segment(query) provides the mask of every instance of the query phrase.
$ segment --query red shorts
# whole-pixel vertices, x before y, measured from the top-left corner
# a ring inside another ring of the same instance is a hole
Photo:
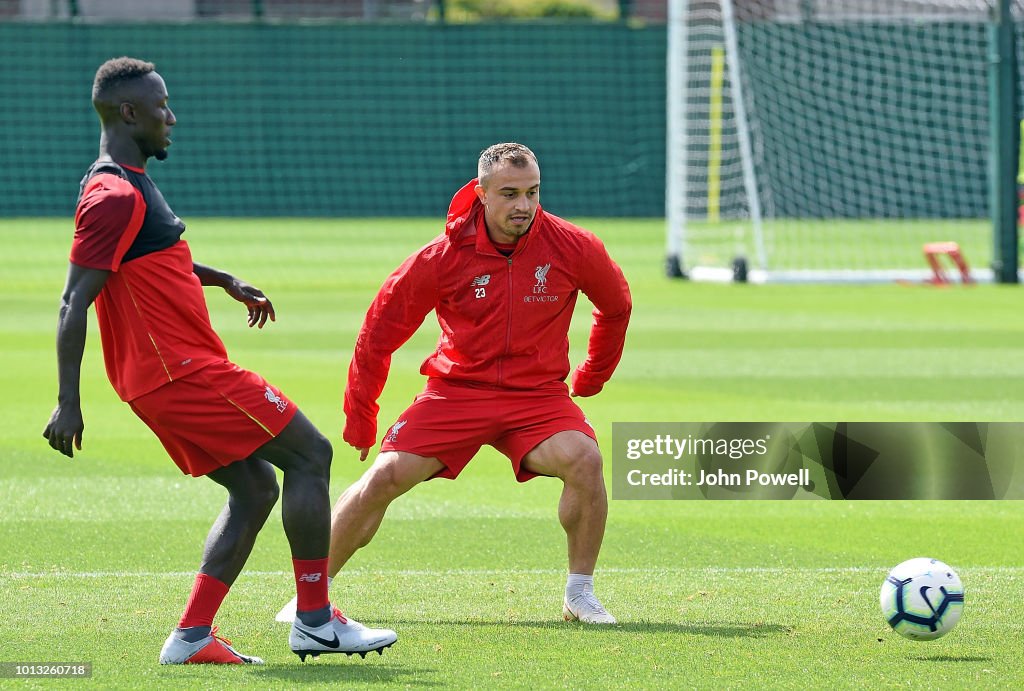
[[[292,419],[297,409],[291,401],[259,375],[229,362],[224,362],[207,366],[129,402],[132,409],[154,432],[183,473],[195,476],[201,476],[239,460],[247,458],[261,446],[278,435]]]
[[[518,481],[524,482],[537,476],[521,467],[523,457],[545,440],[562,431],[580,431],[596,441],[596,435],[580,408],[572,401],[565,389],[543,390],[520,390],[481,388],[431,379],[423,393],[419,394],[389,430],[381,444],[381,451],[401,451],[439,460],[446,468],[433,477],[455,479],[484,444],[490,445],[509,458]]]

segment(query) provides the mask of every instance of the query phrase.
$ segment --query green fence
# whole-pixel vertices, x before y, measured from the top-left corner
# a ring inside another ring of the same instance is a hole
[[[34,25],[0,24],[0,215],[64,215],[72,212],[80,177],[96,154],[99,126],[88,99],[95,67],[107,58],[127,53],[153,61],[165,78],[177,120],[168,161],[151,163],[149,171],[180,215],[444,215],[451,194],[475,173],[477,155],[488,144],[514,139],[537,151],[545,181],[544,206],[563,215],[633,216],[662,214],[664,182],[664,27],[632,28],[617,24],[461,26],[387,25]]]
[[[169,161],[152,163],[150,171],[180,215],[258,215],[380,216],[441,215],[453,190],[474,174],[477,152],[494,141],[522,140],[538,152],[545,177],[544,206],[564,216],[662,216],[665,172],[665,26],[630,26],[625,24],[399,25],[345,24],[285,25],[285,24],[76,25],[0,23],[0,216],[70,215],[82,171],[95,158],[99,127],[88,100],[95,66],[113,55],[132,54],[155,62],[165,76],[178,121]],[[916,171],[914,187],[892,193],[883,214],[896,216],[977,216],[987,215],[987,127],[977,108],[986,101],[985,54],[977,48],[983,41],[936,51],[933,43],[948,35],[948,27],[935,23],[827,27],[826,24],[741,26],[741,36],[770,31],[769,38],[751,44],[788,46],[815,33],[839,38],[858,31],[940,57],[918,65],[922,82],[954,73],[964,75],[941,93],[901,93],[895,86],[891,102],[863,107],[904,110],[910,98],[920,116],[919,127],[881,133],[892,166]],[[829,146],[820,138],[842,129],[851,116],[848,110],[823,108],[804,117],[773,119],[755,108],[779,87],[779,76],[798,66],[781,62],[782,50],[746,57],[755,115],[761,117],[761,133],[783,143],[787,162],[769,156],[760,175],[772,177],[776,215],[813,214],[807,200],[821,199],[821,209],[857,208],[834,204],[829,181],[835,177],[834,163],[814,153]],[[959,154],[934,167],[910,139],[941,131]],[[807,84],[828,104],[835,84]],[[827,67],[828,54],[813,57]],[[807,126],[809,118],[820,125],[812,131]]]

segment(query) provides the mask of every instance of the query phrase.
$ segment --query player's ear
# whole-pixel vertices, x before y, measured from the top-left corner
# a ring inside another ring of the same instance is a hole
[[[125,101],[120,104],[119,108],[119,112],[123,121],[130,124],[134,124],[136,120],[136,115],[134,106],[131,102]]]
[[[481,203],[485,203],[486,196],[486,192],[482,185],[477,184],[474,188],[474,191],[478,198]]]

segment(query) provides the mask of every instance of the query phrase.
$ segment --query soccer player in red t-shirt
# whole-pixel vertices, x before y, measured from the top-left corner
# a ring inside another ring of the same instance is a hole
[[[420,371],[429,377],[426,388],[388,430],[373,466],[339,498],[333,513],[329,574],[334,577],[351,555],[374,536],[390,502],[419,483],[434,477],[455,479],[484,443],[507,456],[520,483],[537,476],[558,477],[564,485],[557,513],[568,540],[569,572],[563,600],[563,618],[597,624],[616,623],[593,593],[593,575],[604,533],[607,507],[601,456],[592,427],[570,396],[591,396],[599,393],[620,360],[632,302],[625,278],[597,236],[540,209],[540,171],[535,154],[522,144],[504,143],[483,150],[478,163],[478,177],[464,186],[451,201],[446,231],[410,257],[388,277],[366,314],[350,365],[344,403],[346,422],[343,437],[365,460],[377,437],[377,400],[386,382],[392,354],[414,333],[432,309],[442,330],[436,350],[424,361]],[[576,299],[582,291],[595,306],[586,360],[573,371],[570,388],[564,383],[570,372],[567,335]],[[289,619],[293,610],[286,605],[277,618]]]
[[[57,335],[59,399],[43,434],[53,448],[69,457],[82,448],[83,420],[80,397],[80,370],[86,335],[88,307],[95,302],[107,374],[116,392],[153,431],[184,474],[208,477],[228,490],[228,499],[207,538],[200,568],[181,619],[164,644],[159,660],[163,664],[201,663],[262,664],[261,658],[238,653],[213,625],[214,616],[250,554],[256,539],[280,493],[274,466],[284,471],[283,521],[292,554],[299,605],[289,637],[290,648],[303,659],[323,653],[365,653],[390,646],[398,638],[392,630],[367,628],[345,617],[328,600],[326,571],[330,528],[329,474],[332,445],[285,395],[260,376],[231,363],[209,320],[202,285],[218,286],[248,308],[248,325],[262,327],[276,316],[272,304],[260,290],[224,272],[194,262],[182,234],[185,228],[144,170],[148,158],[165,159],[175,118],[169,107],[166,85],[151,63],[119,57],[103,64],[96,73],[92,95],[101,123],[100,156],[82,179],[67,281],[61,303]]]

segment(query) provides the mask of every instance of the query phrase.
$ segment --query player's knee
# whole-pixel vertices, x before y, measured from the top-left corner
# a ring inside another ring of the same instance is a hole
[[[579,482],[585,482],[603,480],[603,459],[599,449],[594,445],[580,445],[562,461],[565,469],[565,476]]]
[[[362,478],[362,489],[361,494],[364,499],[374,503],[389,502],[404,493],[408,488],[397,459],[389,459],[375,463]]]
[[[276,504],[280,496],[280,487],[275,479],[269,483],[263,484],[257,487],[253,492],[253,500],[256,505],[268,513]]]
[[[329,475],[333,454],[333,448],[331,443],[325,436],[317,431],[310,439],[304,454],[312,470],[320,474]]]
[[[333,446],[327,437],[321,434],[318,437],[318,451],[324,458],[329,466],[333,458]]]
[[[280,497],[280,489],[273,467],[268,464],[260,464],[250,467],[251,472],[247,473],[247,478],[244,484],[244,492],[234,492],[233,494],[240,500],[251,506],[253,510],[264,513],[269,513]]]

